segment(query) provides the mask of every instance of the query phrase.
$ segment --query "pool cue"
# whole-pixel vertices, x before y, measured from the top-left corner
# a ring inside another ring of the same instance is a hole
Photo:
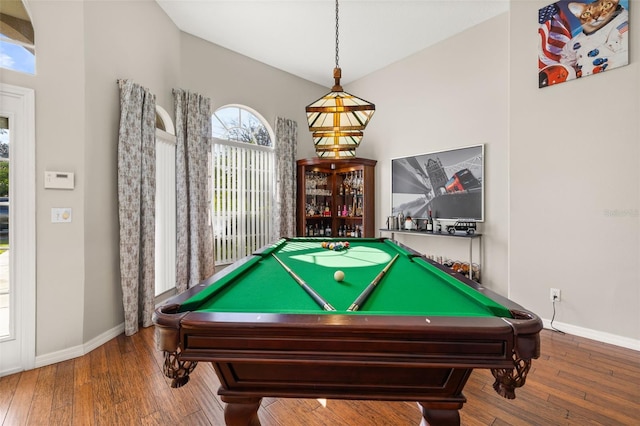
[[[279,259],[276,255],[272,253],[272,255],[289,274],[307,293],[320,307],[327,311],[335,311],[335,308],[331,305],[314,290],[301,278]]]
[[[394,257],[385,267],[374,279],[362,292],[346,311],[357,311],[362,306],[384,276],[395,261],[399,256],[397,253]]]

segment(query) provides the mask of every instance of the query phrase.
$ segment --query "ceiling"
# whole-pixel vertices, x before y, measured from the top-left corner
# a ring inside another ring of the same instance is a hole
[[[335,66],[336,14],[334,0],[156,0],[180,30],[310,81],[329,87],[334,83],[332,75]],[[509,10],[509,0],[341,0],[339,4],[339,65],[342,70],[342,84],[347,84],[502,13]],[[433,58],[435,64],[447,58]]]

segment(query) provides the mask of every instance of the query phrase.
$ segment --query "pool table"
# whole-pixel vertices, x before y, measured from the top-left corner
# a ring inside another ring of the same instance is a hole
[[[237,262],[160,306],[154,313],[156,345],[165,355],[164,371],[174,388],[186,384],[198,361],[212,362],[221,383],[218,393],[225,404],[226,425],[259,425],[257,413],[262,397],[321,398],[373,400],[418,401],[424,418],[430,425],[456,425],[460,423],[459,410],[466,400],[462,389],[474,368],[492,369],[495,390],[506,398],[515,398],[515,389],[524,384],[532,359],[539,357],[541,321],[534,313],[404,246],[386,238],[350,239],[290,238],[281,240]],[[350,247],[337,250],[321,245],[346,241]],[[342,282],[333,278],[337,269],[345,273]]]

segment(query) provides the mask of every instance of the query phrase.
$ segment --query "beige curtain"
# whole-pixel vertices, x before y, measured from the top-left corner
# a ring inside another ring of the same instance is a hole
[[[277,117],[276,120],[276,141],[275,145],[276,157],[277,189],[278,198],[276,205],[280,208],[276,215],[276,224],[275,229],[277,234],[272,237],[273,241],[282,237],[292,237],[296,235],[296,159],[297,133],[297,123],[293,120]]]
[[[125,335],[131,335],[137,332],[140,322],[144,328],[151,325],[154,307],[155,285],[154,253],[155,243],[155,96],[146,89],[128,80],[119,80],[121,110],[118,143],[118,194],[120,237],[120,269],[125,319]]]
[[[176,255],[176,288],[181,292],[193,286],[214,273],[214,253],[210,209],[211,192],[210,188],[209,161],[211,150],[211,99],[180,89],[173,90],[176,119],[176,136],[177,140],[176,159],[176,203],[177,207],[176,222]]]

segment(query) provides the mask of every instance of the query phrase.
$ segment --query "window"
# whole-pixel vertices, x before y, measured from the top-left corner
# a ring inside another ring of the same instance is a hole
[[[22,1],[10,0],[0,0],[0,67],[32,74],[35,74],[35,53],[34,30],[28,13],[26,10]]]
[[[156,226],[155,233],[155,296],[159,295],[175,288],[176,282],[176,189],[175,176],[176,139],[173,124],[169,115],[163,108],[156,106],[156,203],[155,222]]]
[[[212,129],[213,137],[224,140],[235,141],[272,147],[272,132],[264,120],[256,112],[241,106],[227,106],[219,109],[213,114],[212,121]]]
[[[275,203],[275,154],[273,148],[274,132],[258,113],[244,106],[232,105],[218,109],[212,116],[212,134],[214,138],[212,146],[212,216],[215,257],[216,265],[229,264],[251,253],[257,249],[271,242],[272,221]]]

